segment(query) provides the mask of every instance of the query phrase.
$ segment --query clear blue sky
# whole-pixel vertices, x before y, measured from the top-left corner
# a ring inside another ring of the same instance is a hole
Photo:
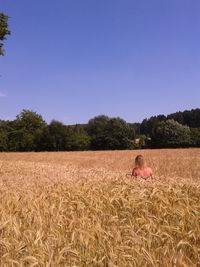
[[[0,11],[6,13],[11,17],[9,23],[12,34],[5,43],[6,56],[0,58],[0,119],[12,119],[24,108],[34,110],[41,114],[47,122],[54,118],[67,124],[84,123],[96,115],[105,114],[112,116],[119,116],[130,122],[140,121],[145,118],[158,114],[166,114],[180,110],[200,107],[200,0],[53,0],[0,0]]]

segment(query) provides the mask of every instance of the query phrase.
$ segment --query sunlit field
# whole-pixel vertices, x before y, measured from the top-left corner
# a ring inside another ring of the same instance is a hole
[[[70,152],[48,153],[0,153],[0,266],[121,266],[200,266],[200,149],[176,149],[172,150],[117,151],[109,152]],[[141,153],[146,157],[147,163],[154,171],[156,178],[156,182],[140,180],[132,181],[129,175],[133,167],[134,157]]]

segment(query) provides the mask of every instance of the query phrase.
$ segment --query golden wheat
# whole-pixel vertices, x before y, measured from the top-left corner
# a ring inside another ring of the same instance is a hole
[[[200,266],[200,149],[181,149],[177,150],[114,151],[109,152],[15,153],[0,153],[0,266],[126,266]],[[157,178],[156,182],[145,181],[135,181],[125,177],[132,170],[134,157],[139,153],[143,154],[154,171]]]

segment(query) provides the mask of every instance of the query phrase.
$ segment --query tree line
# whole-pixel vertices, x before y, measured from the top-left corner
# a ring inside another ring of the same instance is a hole
[[[188,110],[176,112],[168,115],[168,116],[163,115],[153,116],[148,119],[144,119],[137,129],[139,135],[146,137],[151,137],[150,147],[189,147],[187,146],[200,147],[200,109],[198,108],[196,109]]]
[[[119,117],[113,118],[103,115],[97,116],[90,120],[87,124],[65,125],[61,122],[53,119],[50,124],[47,124],[40,114],[30,110],[24,110],[17,116],[15,120],[11,121],[0,120],[0,151],[73,151],[96,150],[117,150],[128,149],[151,148],[189,147],[200,147],[200,109],[194,109],[190,111],[178,112],[166,116],[162,115],[154,116],[148,119],[143,120],[142,123],[128,123]]]

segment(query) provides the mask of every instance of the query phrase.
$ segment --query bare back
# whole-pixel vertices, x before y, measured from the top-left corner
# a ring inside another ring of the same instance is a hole
[[[135,177],[140,177],[144,178],[151,177],[152,179],[154,178],[153,175],[152,169],[148,167],[142,168],[142,169],[138,167],[135,167],[133,170],[132,175]]]

